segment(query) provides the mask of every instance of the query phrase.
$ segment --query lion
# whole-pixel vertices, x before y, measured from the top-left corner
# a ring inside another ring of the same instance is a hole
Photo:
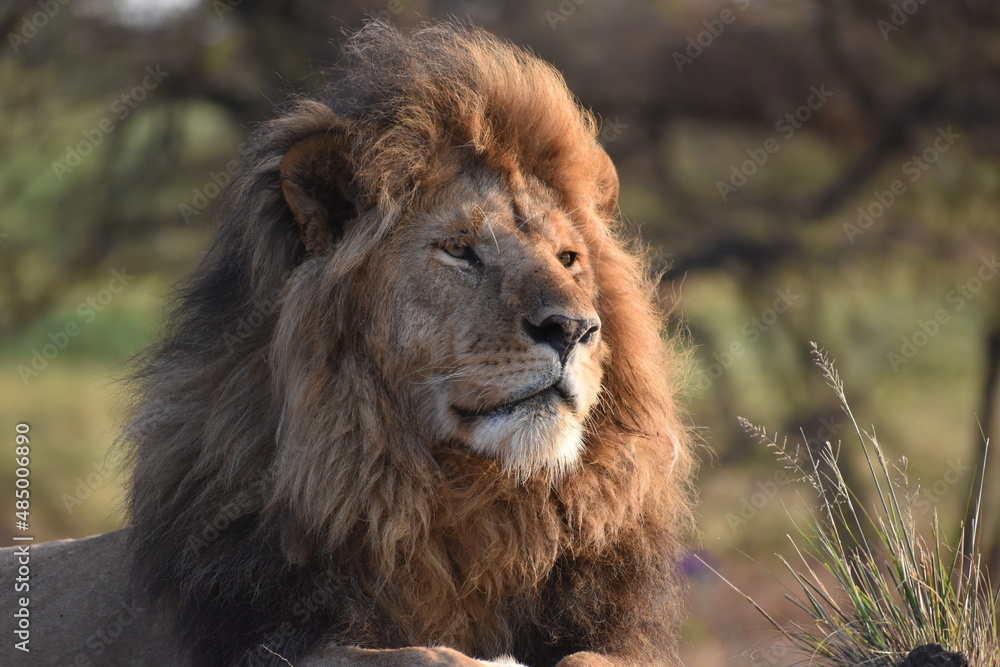
[[[121,532],[40,549],[34,565],[63,583],[55,594],[38,573],[38,628],[74,627],[57,659],[86,664],[295,665],[299,667],[438,665],[504,665],[596,667],[675,664],[685,587],[677,570],[691,522],[692,447],[674,398],[676,356],[664,342],[653,280],[643,257],[628,248],[616,222],[618,183],[615,167],[597,141],[597,122],[575,100],[554,67],[478,29],[454,23],[433,24],[407,34],[376,20],[350,36],[337,80],[259,129],[248,143],[242,174],[233,183],[216,242],[175,303],[165,335],[144,358],[134,384],[138,400],[122,438],[134,467],[128,503],[129,526]]]

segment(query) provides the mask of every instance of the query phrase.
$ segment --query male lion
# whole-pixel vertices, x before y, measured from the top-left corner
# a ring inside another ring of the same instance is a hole
[[[617,175],[597,141],[594,120],[576,104],[554,68],[473,28],[438,24],[406,36],[376,21],[350,38],[340,80],[255,133],[214,247],[178,301],[171,327],[136,379],[140,399],[124,436],[134,459],[129,528],[120,533],[43,548],[34,555],[35,635],[42,664],[141,664],[351,666],[518,664],[568,667],[672,664],[682,591],[676,566],[689,520],[690,451],[670,393],[671,367],[642,263],[613,234]],[[135,604],[115,570],[128,549]],[[51,627],[71,634],[71,639],[44,638]],[[64,588],[46,587],[46,572]]]

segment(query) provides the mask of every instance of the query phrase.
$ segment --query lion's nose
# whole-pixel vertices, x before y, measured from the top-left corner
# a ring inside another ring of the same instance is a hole
[[[564,364],[577,344],[585,345],[589,343],[600,328],[600,321],[596,319],[574,319],[562,315],[554,314],[545,318],[537,325],[524,318],[524,327],[529,337],[537,343],[550,345],[558,354],[561,362]]]

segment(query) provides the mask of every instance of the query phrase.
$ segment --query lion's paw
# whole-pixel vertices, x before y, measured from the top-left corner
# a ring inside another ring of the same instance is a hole
[[[511,657],[506,655],[488,660],[480,660],[469,656],[459,651],[445,647],[434,647],[432,648],[414,648],[402,649],[396,652],[406,665],[425,665],[429,667],[526,667]]]
[[[613,662],[606,657],[590,652],[578,652],[564,658],[557,663],[556,667],[613,667]]]
[[[493,667],[526,667],[510,656],[504,655],[488,661],[484,660],[478,661],[481,665]]]

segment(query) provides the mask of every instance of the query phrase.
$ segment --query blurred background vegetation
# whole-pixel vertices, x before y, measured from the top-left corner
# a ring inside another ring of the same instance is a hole
[[[858,465],[846,421],[809,360],[809,341],[815,340],[836,358],[861,425],[874,424],[889,455],[907,457],[914,507],[930,520],[935,509],[956,533],[985,437],[998,435],[1000,183],[1000,8],[993,0],[723,0],[359,1],[285,0],[13,0],[0,13],[0,329],[0,421],[12,445],[16,422],[30,422],[32,441],[32,532],[40,539],[82,536],[119,527],[122,476],[113,449],[127,360],[152,339],[171,286],[195,267],[211,236],[220,190],[233,175],[241,139],[296,92],[308,91],[336,61],[343,34],[374,14],[404,27],[447,16],[466,18],[533,50],[563,71],[572,90],[602,118],[602,139],[620,171],[622,218],[650,244],[665,271],[662,292],[673,330],[691,343],[695,362],[684,392],[691,419],[707,445],[700,474],[702,555],[758,600],[791,617],[782,589],[739,552],[771,566],[791,526],[786,510],[809,500],[738,427],[738,414],[813,444],[845,437],[845,468]],[[687,627],[687,658],[690,665],[785,665],[791,661],[747,604],[703,570],[692,568],[692,617]],[[986,486],[986,536],[994,580],[1000,572],[999,488]],[[12,490],[13,453],[0,458],[0,476]],[[986,480],[998,478],[995,459]]]

